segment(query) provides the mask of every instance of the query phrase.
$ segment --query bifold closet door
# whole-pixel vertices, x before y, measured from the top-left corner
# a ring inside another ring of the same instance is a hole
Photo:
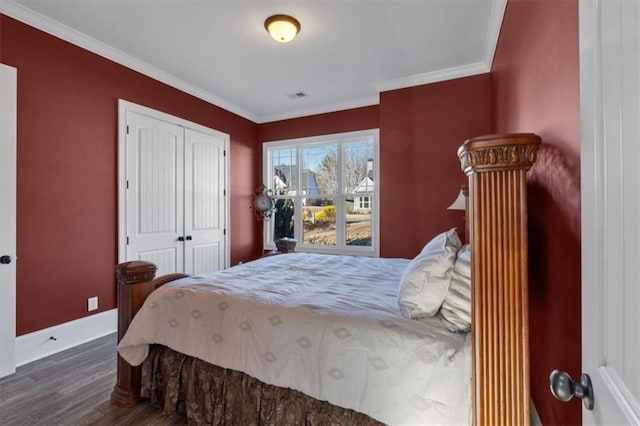
[[[225,192],[224,188],[225,176],[225,142],[223,138],[186,128],[185,133],[185,162],[184,223],[185,229],[184,256],[185,272],[195,274],[218,270],[224,268],[225,248],[224,226],[225,222]]]
[[[127,115],[126,180],[127,226],[127,259],[132,260],[137,259],[149,261],[158,265],[158,275],[184,271],[184,245],[181,240],[184,235],[184,131],[183,127],[128,111]]]

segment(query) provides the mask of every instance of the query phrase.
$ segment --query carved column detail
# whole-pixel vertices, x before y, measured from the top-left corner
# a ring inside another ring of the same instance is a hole
[[[132,261],[117,265],[115,272],[117,285],[118,303],[118,343],[122,339],[134,316],[140,308],[147,295],[153,291],[154,287],[153,281],[157,268],[153,263],[142,261]],[[111,396],[111,400],[115,405],[129,407],[137,404],[140,398],[140,381],[141,367],[130,366],[118,353],[117,358],[117,381]]]
[[[472,338],[474,422],[480,425],[528,425],[530,421],[528,302],[528,262],[526,173],[535,161],[540,138],[533,134],[514,134],[510,135],[490,135],[467,140],[458,151],[463,171],[469,176],[470,238],[472,249]]]

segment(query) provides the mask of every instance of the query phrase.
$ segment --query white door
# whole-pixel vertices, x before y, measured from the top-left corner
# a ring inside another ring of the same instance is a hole
[[[127,206],[126,223],[126,260],[145,260],[155,263],[158,267],[158,275],[184,271],[184,245],[182,241],[184,234],[183,200],[184,194],[184,140],[183,127],[129,111],[127,115],[126,155],[126,202]]]
[[[16,163],[17,159],[16,150],[17,106],[17,72],[15,68],[0,64],[0,378],[15,372],[16,304],[16,193],[17,189],[16,176]]]
[[[149,261],[158,265],[158,275],[179,272],[196,274],[225,268],[228,262],[228,236],[226,232],[228,221],[228,206],[225,189],[228,181],[228,158],[226,154],[229,142],[229,135],[156,111],[120,100],[120,124],[121,130],[120,141],[120,249],[124,256],[119,256],[119,261],[139,259]]]
[[[223,138],[186,128],[185,133],[185,190],[184,197],[185,249],[185,272],[196,274],[222,269],[225,264],[225,202],[226,194],[224,186],[226,173],[225,164],[225,142]]]
[[[583,411],[583,424],[612,425],[623,424],[640,425],[640,251],[638,247],[640,240],[640,3],[636,0],[585,0],[580,2],[581,144],[582,196],[582,345],[582,368],[592,379],[595,409]]]

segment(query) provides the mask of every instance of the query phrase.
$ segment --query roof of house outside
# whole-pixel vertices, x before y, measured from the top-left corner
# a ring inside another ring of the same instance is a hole
[[[294,193],[298,188],[298,173],[294,172],[298,170],[295,166],[281,165],[275,167],[274,179],[275,189],[280,190],[288,189],[288,193]],[[316,176],[316,173],[309,169],[302,169],[302,191],[307,191],[303,193],[310,195],[319,195],[319,189]]]
[[[364,178],[352,192],[355,193],[368,192],[372,192],[374,189],[374,183],[372,178],[368,176]]]

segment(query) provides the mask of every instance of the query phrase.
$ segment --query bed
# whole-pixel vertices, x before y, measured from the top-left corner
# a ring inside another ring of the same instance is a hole
[[[239,424],[243,423],[386,424],[528,424],[529,417],[526,198],[526,172],[533,163],[540,138],[533,134],[488,135],[467,140],[458,151],[463,170],[469,177],[468,219],[471,257],[471,333],[453,332],[436,309],[419,316],[398,299],[398,281],[401,290],[414,260],[337,257],[299,253],[273,256],[209,275],[194,277],[177,274],[155,278],[155,265],[139,260],[116,266],[118,289],[118,374],[111,401],[120,406],[133,406],[144,396],[167,411],[185,410],[193,423]],[[277,278],[263,272],[279,270]],[[190,338],[187,329],[202,333]],[[298,272],[306,272],[306,278],[300,280]],[[453,261],[461,248],[456,246]],[[267,278],[258,282],[256,275]]]

